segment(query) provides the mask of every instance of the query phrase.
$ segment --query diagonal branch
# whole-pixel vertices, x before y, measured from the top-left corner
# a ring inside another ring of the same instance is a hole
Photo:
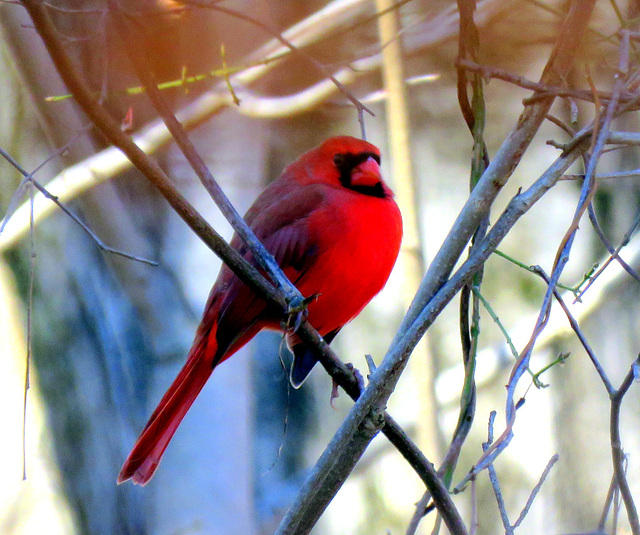
[[[26,183],[30,183],[43,195],[57,206],[79,226],[96,244],[103,251],[153,266],[158,266],[157,262],[133,255],[129,253],[115,249],[106,245],[85,223],[62,203],[34,178],[35,171],[29,173],[12,157],[7,153],[4,149],[0,148],[0,155],[8,161],[24,178],[16,192],[21,192],[22,186]],[[11,218],[11,211],[10,209],[0,225],[0,234],[1,234],[6,221]],[[30,191],[30,198],[33,199],[33,195]]]
[[[148,61],[143,52],[144,48],[134,37],[135,33],[127,22],[120,8],[117,0],[108,0],[107,4],[120,34],[124,41],[129,58],[152,103],[162,118],[180,149],[205,188],[212,197],[221,211],[233,228],[242,238],[261,266],[284,295],[290,310],[299,310],[305,300],[298,290],[286,277],[273,257],[265,248],[232,205],[214,178],[190,140],[184,129],[171,110],[161,94],[154,77],[148,67]]]
[[[513,172],[548,113],[554,98],[548,97],[527,106],[518,120],[517,125],[497,152],[476,186],[448,234],[442,246],[433,260],[417,294],[398,331],[392,345],[397,344],[406,333],[411,325],[449,276],[469,240],[482,220],[486,217],[494,200]],[[550,58],[541,76],[540,83],[548,86],[559,85],[569,72],[580,47],[581,41],[591,16],[595,0],[573,0],[560,31]]]
[[[553,295],[563,310],[576,336],[582,345],[593,364],[605,387],[609,395],[613,395],[614,389],[595,353],[586,339],[578,322],[572,314],[559,291],[554,286],[553,291]],[[533,272],[537,274],[544,280],[547,285],[550,285],[550,278],[540,266],[532,266]]]

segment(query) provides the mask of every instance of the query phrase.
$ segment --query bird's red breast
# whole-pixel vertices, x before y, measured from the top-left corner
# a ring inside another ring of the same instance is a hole
[[[402,219],[392,192],[380,176],[380,151],[369,142],[346,136],[331,138],[287,167],[281,176],[265,189],[245,215],[245,220],[304,297],[317,296],[309,305],[309,322],[329,341],[383,288],[396,261],[402,237]],[[233,354],[263,328],[280,329],[281,312],[269,306],[224,265],[210,294],[194,343],[185,366],[160,402],[122,469],[118,482],[132,478],[137,483],[144,484],[151,478],[170,439],[215,366]],[[292,384],[299,387],[316,362],[313,352],[304,347],[294,334],[288,337],[295,356],[291,376]],[[235,235],[231,243],[249,262],[256,263],[246,245]]]

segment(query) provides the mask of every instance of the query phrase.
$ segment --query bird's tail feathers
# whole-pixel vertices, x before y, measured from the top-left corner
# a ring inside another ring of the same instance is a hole
[[[170,441],[182,420],[207,381],[213,370],[217,347],[215,334],[216,324],[206,336],[199,336],[191,350],[186,363],[163,397],[135,444],[123,466],[117,480],[118,484],[122,483],[130,479],[136,484],[145,485],[152,477]]]

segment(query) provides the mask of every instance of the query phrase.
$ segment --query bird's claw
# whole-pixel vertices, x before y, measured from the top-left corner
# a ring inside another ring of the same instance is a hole
[[[364,379],[362,375],[356,367],[351,363],[345,363],[346,367],[351,371],[358,385],[359,391],[362,392],[365,387],[364,383]],[[332,389],[330,397],[330,404],[333,409],[336,410],[333,401],[339,397],[339,386],[335,379],[332,379]]]
[[[287,314],[287,319],[285,329],[287,332],[296,333],[303,321],[307,320],[308,314],[308,305],[320,296],[319,292],[308,297],[302,299],[297,302],[290,305]]]

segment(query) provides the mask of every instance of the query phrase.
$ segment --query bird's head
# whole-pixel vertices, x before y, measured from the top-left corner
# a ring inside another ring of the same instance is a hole
[[[298,180],[304,183],[326,183],[376,197],[385,198],[392,196],[392,192],[384,182],[381,175],[380,166],[380,151],[376,146],[363,140],[348,136],[330,137],[318,147],[300,157],[297,161],[288,168]]]

